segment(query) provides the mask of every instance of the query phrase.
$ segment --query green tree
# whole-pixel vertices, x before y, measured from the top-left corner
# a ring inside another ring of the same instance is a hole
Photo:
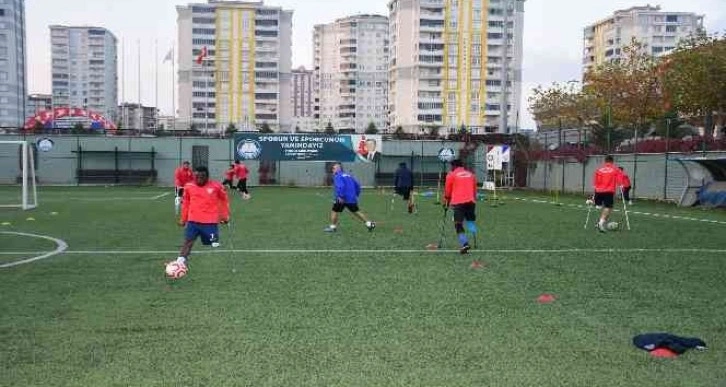
[[[365,131],[365,134],[378,134],[379,131],[378,130],[374,122],[370,122],[368,126]]]
[[[227,127],[226,129],[226,133],[227,135],[231,135],[238,131],[234,123],[230,123]]]
[[[667,111],[667,98],[659,68],[659,60],[655,58],[646,50],[644,45],[634,39],[629,46],[622,49],[622,58],[618,61],[611,61],[587,73],[585,77],[585,93],[593,97],[602,114],[601,123],[607,128],[615,127],[637,129],[647,129],[656,120],[662,117]]]
[[[428,128],[428,135],[433,138],[438,138],[440,134],[439,129],[440,131],[440,127],[436,125],[430,125]]]
[[[259,131],[261,133],[273,133],[273,131],[269,125],[269,124],[265,122],[260,126]]]
[[[405,133],[404,128],[403,130],[402,126],[397,126],[395,131],[394,132],[394,138],[398,139],[402,139],[404,137]]]
[[[706,132],[710,134],[714,126],[723,127],[726,123],[726,36],[699,34],[681,42],[675,51],[665,59],[661,67],[661,71],[672,107],[695,125],[702,125],[707,128]]]
[[[79,122],[73,125],[72,132],[74,134],[82,134],[86,132],[86,131],[82,123]]]
[[[325,128],[324,133],[329,134],[335,134],[336,132],[332,124],[329,120]]]

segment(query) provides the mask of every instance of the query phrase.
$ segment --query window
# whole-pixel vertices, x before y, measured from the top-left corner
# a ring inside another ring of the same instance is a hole
[[[0,81],[7,81],[8,79],[8,73],[4,71],[0,71]]]
[[[677,26],[673,26],[669,25],[670,26],[666,26],[666,32],[671,33],[673,33],[677,32]]]
[[[666,22],[671,23],[677,23],[678,21],[678,15],[667,15],[666,18]]]
[[[0,16],[5,16],[5,11],[4,9],[0,9]]]

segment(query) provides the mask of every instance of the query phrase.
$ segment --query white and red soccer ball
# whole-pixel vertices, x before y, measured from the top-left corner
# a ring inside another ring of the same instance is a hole
[[[187,275],[188,269],[185,264],[174,261],[166,264],[165,268],[165,272],[168,278],[173,279],[178,279],[182,278]]]

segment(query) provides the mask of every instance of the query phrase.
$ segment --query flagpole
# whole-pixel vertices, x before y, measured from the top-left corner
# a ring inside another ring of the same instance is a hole
[[[159,75],[158,56],[158,41],[159,40],[155,39],[155,50],[154,54],[155,72],[155,105],[154,107],[155,111],[158,111],[158,95],[159,83],[158,79]],[[158,127],[158,114],[154,114],[154,132]]]
[[[138,122],[139,130],[143,130],[142,118],[143,120],[143,110],[141,100],[141,83],[142,85],[141,78],[141,39],[138,39],[138,46],[137,55],[138,69],[137,67],[138,77],[137,79],[138,83],[138,104],[139,120]]]
[[[175,48],[172,44],[172,56],[171,60],[172,66],[172,110],[173,108],[172,115],[172,120],[173,130],[176,130],[176,85],[175,62],[176,61],[175,54]]]

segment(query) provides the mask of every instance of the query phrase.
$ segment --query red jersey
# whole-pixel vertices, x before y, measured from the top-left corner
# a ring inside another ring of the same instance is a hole
[[[450,172],[446,178],[444,198],[451,205],[455,205],[467,203],[476,202],[477,184],[476,176],[471,172],[462,167],[459,167]]]
[[[235,174],[235,169],[227,169],[224,174],[225,180],[233,181]]]
[[[619,181],[618,185],[622,186],[624,188],[630,188],[632,184],[631,185],[631,181],[629,177],[626,172],[621,171],[620,181]]]
[[[204,186],[200,186],[195,183],[190,183],[184,186],[184,192],[182,209],[181,214],[181,221],[185,223],[188,222],[193,222],[205,224],[216,224],[223,220],[229,219],[229,205],[228,198],[223,186],[218,182],[210,180]]]
[[[616,193],[616,186],[620,183],[622,174],[618,167],[611,163],[605,163],[597,169],[594,175],[594,187],[596,193]]]
[[[242,180],[246,180],[248,176],[249,172],[248,168],[243,164],[237,164],[235,167],[235,173],[238,179]]]
[[[175,180],[175,187],[184,187],[185,185],[194,181],[194,176],[192,170],[188,168],[180,167],[176,169],[174,176]]]

